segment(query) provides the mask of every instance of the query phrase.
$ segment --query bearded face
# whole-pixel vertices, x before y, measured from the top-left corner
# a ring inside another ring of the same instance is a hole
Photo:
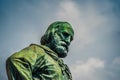
[[[73,36],[71,35],[69,30],[68,27],[61,27],[53,33],[55,34],[51,36],[51,39],[49,43],[49,47],[58,54],[58,56],[62,58],[66,57],[69,50],[69,46],[71,41],[72,41]]]
[[[55,22],[50,25],[45,33],[41,39],[41,44],[44,45],[48,46],[48,47],[59,55],[57,56],[63,58],[67,56],[69,50],[69,46],[72,40],[73,40],[74,32],[71,25],[67,22],[64,22],[59,21]]]

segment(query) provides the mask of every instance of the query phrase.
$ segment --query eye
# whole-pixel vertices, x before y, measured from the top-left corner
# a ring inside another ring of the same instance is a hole
[[[69,33],[63,32],[62,31],[62,36],[64,36],[66,38],[70,37],[70,41],[74,40],[73,39],[73,38]]]
[[[65,32],[61,32],[63,33],[61,34],[67,38],[69,36],[71,36],[67,33]]]

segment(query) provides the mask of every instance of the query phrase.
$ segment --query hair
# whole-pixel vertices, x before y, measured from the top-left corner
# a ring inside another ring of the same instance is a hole
[[[64,26],[64,24],[66,24],[70,26],[71,30],[73,30],[71,25],[67,22],[59,21],[55,21],[57,22],[53,22],[52,25],[51,23],[45,33],[41,38],[40,44],[41,43],[43,45],[48,44],[50,41],[52,37],[53,36],[54,36],[55,31],[59,29],[59,27]],[[74,34],[74,31],[73,32]]]

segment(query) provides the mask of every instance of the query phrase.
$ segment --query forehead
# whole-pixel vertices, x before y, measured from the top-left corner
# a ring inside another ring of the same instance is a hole
[[[59,29],[57,29],[61,32],[65,32],[69,34],[73,37],[74,36],[74,32],[71,26],[72,25],[65,24],[61,24],[63,25],[59,25]]]

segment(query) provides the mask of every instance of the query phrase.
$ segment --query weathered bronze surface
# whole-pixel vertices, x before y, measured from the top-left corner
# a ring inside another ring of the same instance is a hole
[[[72,80],[72,76],[70,71],[68,67],[63,61],[61,58],[65,58],[67,55],[69,50],[68,49],[69,46],[72,40],[73,40],[74,32],[71,25],[67,22],[58,21],[53,23],[48,27],[48,28],[44,35],[42,36],[41,41],[41,45],[33,44],[32,44],[29,46],[20,51],[15,53],[8,58],[6,62],[6,69],[8,77],[9,80]]]

